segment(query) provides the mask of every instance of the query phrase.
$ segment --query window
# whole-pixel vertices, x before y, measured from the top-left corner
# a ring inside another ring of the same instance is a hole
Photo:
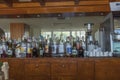
[[[65,38],[71,35],[75,38],[77,35],[80,39],[85,40],[85,31],[81,30],[83,31],[79,30],[80,31],[77,30],[75,31],[44,31],[40,34],[42,34],[44,38],[47,38],[49,34],[49,37],[53,37],[51,36],[54,35],[58,38],[60,38],[60,35],[63,34],[64,39],[67,39]]]
[[[51,37],[51,32],[41,32],[41,35],[45,38]]]

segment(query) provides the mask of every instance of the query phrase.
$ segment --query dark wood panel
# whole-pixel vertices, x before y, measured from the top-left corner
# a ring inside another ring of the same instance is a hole
[[[78,80],[94,80],[94,75],[95,77],[94,72],[94,61],[88,61],[90,60],[86,61],[80,61],[82,60],[78,61],[78,71],[77,76],[78,74]]]
[[[26,76],[25,80],[51,80],[50,76]]]
[[[77,76],[70,76],[64,75],[66,76],[52,76],[51,80],[77,80]]]
[[[76,63],[68,63],[64,61],[65,62],[59,63],[52,63],[51,66],[51,71],[52,75],[76,75],[77,73],[77,68]]]
[[[18,38],[22,38],[22,37],[24,33],[24,28],[25,26],[24,25],[26,24],[22,23],[11,23],[10,26],[11,39],[15,39],[18,40]]]
[[[26,75],[39,75],[37,76],[42,75],[40,76],[45,75],[50,75],[50,64],[46,63],[40,63],[34,64],[36,63],[29,63],[31,64],[26,63],[25,66],[25,71]]]
[[[96,61],[95,64],[95,80],[119,80],[120,78],[120,60],[116,61],[118,60],[98,60],[100,61]]]
[[[25,72],[24,68],[25,70],[24,65],[24,61],[19,59],[9,59],[9,65],[10,69],[9,70],[9,74],[10,80],[24,80],[25,76],[24,70]]]
[[[1,57],[0,62],[8,62],[8,59],[4,59],[2,58]]]

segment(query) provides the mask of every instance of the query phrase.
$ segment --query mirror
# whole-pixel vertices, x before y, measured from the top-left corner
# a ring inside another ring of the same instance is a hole
[[[81,32],[78,31],[86,31],[86,28],[84,26],[85,23],[94,23],[94,32],[92,33],[95,33],[98,28],[99,26],[100,28],[100,23],[103,21],[104,17],[105,16],[82,16],[80,17],[66,17],[63,19],[62,19],[55,17],[50,17],[34,18],[1,18],[0,21],[0,26],[5,32],[7,37],[10,38],[10,24],[13,23],[24,23],[30,26],[31,30],[32,37],[33,36],[38,37],[41,33],[46,36],[45,34],[48,34],[45,32],[49,32],[47,33],[51,32],[56,33],[57,31],[59,35],[60,32],[63,32],[68,31],[70,35],[71,31],[74,35],[76,32],[79,36],[81,33]],[[82,34],[86,35],[85,34],[85,32],[82,33]]]

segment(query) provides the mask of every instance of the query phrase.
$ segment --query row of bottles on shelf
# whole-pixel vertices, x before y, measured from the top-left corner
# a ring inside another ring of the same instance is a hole
[[[66,37],[66,41],[63,37],[63,33],[62,35],[61,33],[60,38],[59,38],[54,35],[54,36],[50,38],[49,36],[46,38],[45,38],[42,36],[41,36],[38,38],[33,38],[35,37],[30,38],[29,36],[29,38],[23,37],[21,41],[20,39],[18,40],[5,40],[5,37],[3,37],[1,38],[0,49],[0,57],[4,58],[7,57],[35,57],[43,56],[48,57],[52,56],[54,57],[65,56],[70,57],[68,56],[80,57],[84,57],[85,43],[82,39],[81,41],[80,38],[78,36],[75,38],[71,36]]]

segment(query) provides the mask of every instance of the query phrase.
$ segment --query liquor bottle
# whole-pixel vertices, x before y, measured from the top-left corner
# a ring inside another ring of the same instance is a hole
[[[2,58],[6,58],[7,56],[6,52],[7,54],[7,46],[5,41],[3,39],[2,44],[2,49],[3,53],[1,55]]]
[[[40,46],[39,49],[39,53],[40,57],[43,57],[44,50],[42,46]]]
[[[73,57],[77,57],[78,53],[75,46],[72,48],[72,55]]]
[[[66,49],[65,47],[66,51],[66,56],[71,56],[72,51],[72,47],[69,40],[69,37],[67,37],[66,42],[66,47],[65,45]]]
[[[2,55],[3,51],[2,47],[2,43],[0,41],[0,58]]]
[[[80,44],[79,37],[76,37],[76,49],[79,50],[80,46]]]
[[[35,42],[32,50],[32,56],[34,57],[38,57],[38,50],[36,46],[36,44]]]
[[[32,58],[32,48],[31,41],[30,41],[28,42],[27,43],[27,50],[26,57],[30,58],[31,56]]]
[[[15,57],[18,58],[19,58],[22,56],[20,55],[24,53],[21,53],[21,46],[22,45],[18,44],[17,45],[14,52],[15,53]]]
[[[12,57],[13,55],[12,42],[12,40],[8,40],[7,43],[8,48],[7,53],[8,57]]]
[[[60,40],[58,47],[58,52],[59,56],[64,56],[65,50],[64,49],[64,45],[63,40]]]
[[[50,47],[48,42],[49,42],[46,38],[44,48],[44,56],[46,57],[50,57],[52,55],[49,53]]]
[[[76,40],[77,39],[73,38],[73,46],[71,47],[76,47]]]
[[[77,39],[76,42],[76,48],[78,53],[78,57],[84,57],[84,50],[82,46],[82,44],[79,40],[79,37],[75,38]]]
[[[84,50],[81,46],[78,50],[78,57],[84,57]]]
[[[23,39],[20,44],[21,44],[21,49],[20,47],[21,51],[20,54],[21,52],[21,57],[26,57],[27,51],[27,39],[23,38]]]
[[[43,57],[44,49],[42,41],[40,39],[39,46],[39,56],[42,57]]]
[[[55,40],[53,40],[51,46],[51,50],[52,56],[56,56],[57,52],[57,45]]]
[[[41,35],[40,34],[39,41],[39,56],[42,57],[44,56],[44,37]]]
[[[4,49],[2,55],[1,53],[1,58],[6,58],[7,56],[6,51]]]

